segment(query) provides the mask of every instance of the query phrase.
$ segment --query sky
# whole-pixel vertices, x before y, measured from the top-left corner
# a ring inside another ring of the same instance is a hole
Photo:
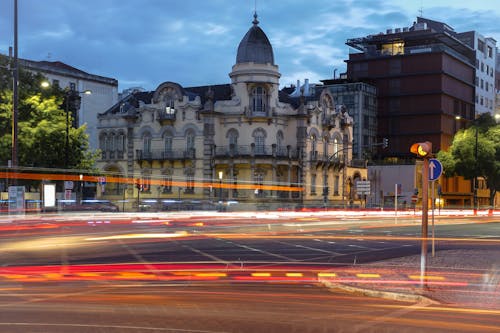
[[[165,81],[174,81],[186,87],[230,83],[228,74],[235,63],[238,44],[251,26],[255,8],[262,28],[270,40],[281,76],[280,83],[282,87],[307,79],[314,83],[345,71],[345,61],[352,50],[345,43],[347,39],[383,32],[390,28],[410,27],[421,12],[423,17],[447,23],[458,32],[475,30],[487,37],[492,37],[500,43],[500,0],[465,1],[447,0],[207,0],[18,0],[18,57],[33,60],[60,61],[89,73],[118,79],[120,91],[133,86],[153,90]],[[8,48],[13,45],[13,0],[0,0],[0,53],[8,55]]]

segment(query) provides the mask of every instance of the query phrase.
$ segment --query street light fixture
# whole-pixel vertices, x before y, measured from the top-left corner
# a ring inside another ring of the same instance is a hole
[[[219,181],[219,200],[222,205],[222,183],[223,175],[223,171],[219,171],[218,173]]]

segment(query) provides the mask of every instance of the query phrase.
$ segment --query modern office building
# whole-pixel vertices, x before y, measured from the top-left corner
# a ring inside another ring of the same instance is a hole
[[[379,152],[380,156],[385,157],[385,162],[396,163],[407,162],[414,159],[408,148],[415,142],[432,141],[434,152],[450,147],[456,131],[467,126],[475,119],[476,91],[476,66],[478,54],[474,48],[460,39],[456,32],[447,24],[419,17],[412,26],[393,29],[387,29],[386,33],[373,34],[364,37],[348,39],[346,44],[354,49],[347,61],[347,75],[349,80],[365,82],[376,86],[378,94],[378,104],[377,111],[379,140],[385,137],[389,139],[389,148]],[[472,183],[459,177],[444,177],[440,179],[445,205],[467,206],[472,204]],[[486,57],[489,56],[487,44],[485,44]],[[480,202],[485,202],[488,198],[479,198]],[[491,66],[488,61],[488,72],[491,73]],[[486,64],[483,60],[483,65],[486,74]]]

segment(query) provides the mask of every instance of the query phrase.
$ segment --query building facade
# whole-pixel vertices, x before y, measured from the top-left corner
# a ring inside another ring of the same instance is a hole
[[[98,165],[108,177],[101,193],[103,198],[123,202],[122,209],[150,208],[159,210],[185,208],[208,208],[221,205],[234,205],[235,209],[276,208],[294,208],[306,205],[346,205],[356,199],[353,185],[357,179],[366,178],[366,168],[352,166],[352,119],[347,112],[338,112],[333,97],[326,89],[316,100],[303,96],[293,97],[279,89],[279,79],[281,75],[275,62],[272,46],[255,16],[251,27],[238,46],[235,64],[230,73],[231,84],[191,87],[185,87],[173,82],[164,82],[151,92],[134,92],[98,117],[99,141],[103,156]]]
[[[392,164],[414,158],[408,148],[415,142],[432,141],[434,152],[449,148],[457,131],[468,126],[475,118],[477,72],[476,67],[478,54],[474,48],[461,40],[452,28],[444,23],[418,17],[411,27],[389,29],[383,33],[348,40],[346,44],[359,51],[350,54],[347,63],[347,72],[349,80],[366,82],[376,86],[378,93],[378,135],[389,139],[389,148],[380,152],[380,156]],[[461,177],[442,177],[440,181],[445,205],[450,206],[467,207],[472,205],[473,197],[473,189],[471,181],[465,180]],[[487,197],[479,197],[480,204],[487,204]],[[488,61],[488,72],[491,73],[491,67]]]
[[[470,32],[458,33],[457,38],[475,50],[475,73],[476,71],[475,82],[476,89],[475,98],[475,108],[476,114],[487,113],[493,114],[495,109],[495,88],[496,56],[496,40],[490,37],[485,37],[476,31],[468,31]]]
[[[378,141],[377,132],[377,91],[376,87],[363,82],[350,83],[345,80],[338,79],[336,80],[322,80],[323,86],[316,89],[326,89],[332,94],[335,104],[340,107],[345,107],[350,116],[353,117],[353,158],[362,161],[366,160],[368,156],[372,154],[373,149],[379,146],[383,145],[382,140]]]
[[[117,103],[118,91],[118,81],[115,79],[87,73],[64,63],[57,61],[35,61],[23,59],[19,59],[19,63],[21,67],[29,71],[41,73],[49,80],[51,84],[59,86],[59,87],[77,92],[83,92],[90,89],[91,94],[76,94],[80,96],[80,106],[77,114],[73,115],[74,126],[79,127],[86,124],[87,128],[86,131],[89,136],[89,147],[93,150],[98,149],[97,120],[97,114]]]

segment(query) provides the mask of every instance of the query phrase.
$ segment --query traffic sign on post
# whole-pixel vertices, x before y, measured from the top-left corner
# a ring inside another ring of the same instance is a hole
[[[432,158],[430,159],[429,160],[429,180],[432,181],[436,180],[437,179],[441,176],[443,168],[441,163],[439,160]]]

